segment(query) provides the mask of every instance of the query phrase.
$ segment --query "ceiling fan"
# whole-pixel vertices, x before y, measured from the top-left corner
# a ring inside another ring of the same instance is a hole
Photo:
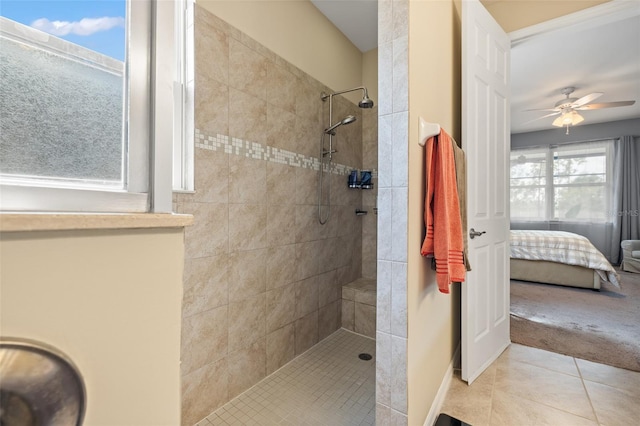
[[[590,103],[604,94],[601,92],[594,92],[580,98],[574,98],[569,96],[575,91],[575,87],[566,87],[560,90],[567,97],[555,103],[554,108],[546,109],[532,109],[526,111],[552,111],[551,113],[535,119],[533,121],[552,116],[559,115],[551,124],[557,127],[567,126],[567,134],[569,134],[569,126],[581,123],[584,119],[577,111],[601,109],[614,107],[629,106],[635,104],[635,100],[629,101],[622,101],[599,103]]]

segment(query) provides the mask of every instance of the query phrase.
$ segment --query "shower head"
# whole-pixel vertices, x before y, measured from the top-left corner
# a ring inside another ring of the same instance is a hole
[[[349,124],[355,121],[356,121],[356,117],[352,115],[349,115],[342,120],[334,124],[328,128],[324,130],[324,133],[334,135],[335,133],[335,129],[340,126]]]
[[[322,101],[326,101],[327,99],[331,99],[333,96],[350,92],[358,90],[363,90],[363,97],[361,101],[359,101],[358,106],[361,108],[373,108],[374,104],[373,100],[369,98],[367,88],[363,86],[355,88],[344,90],[336,92],[329,94],[322,92],[321,97]]]
[[[342,126],[343,125],[349,124],[356,121],[356,117],[352,115],[348,115],[348,116],[344,118],[341,122]]]
[[[361,108],[371,108],[375,105],[374,104],[373,100],[368,97],[368,92],[365,86],[362,91],[364,91],[362,100],[357,105]]]

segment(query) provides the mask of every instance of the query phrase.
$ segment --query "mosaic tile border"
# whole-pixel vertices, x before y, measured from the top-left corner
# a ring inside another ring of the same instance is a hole
[[[226,135],[218,134],[214,136],[205,134],[196,128],[195,131],[195,147],[208,150],[216,151],[220,151],[230,155],[235,155],[253,159],[266,161],[320,171],[320,160],[315,157],[311,157],[298,153],[268,146],[258,143]],[[330,173],[340,175],[348,175],[355,167],[337,163],[332,163]],[[377,179],[377,170],[372,169],[372,177]],[[328,171],[325,165],[325,171]]]

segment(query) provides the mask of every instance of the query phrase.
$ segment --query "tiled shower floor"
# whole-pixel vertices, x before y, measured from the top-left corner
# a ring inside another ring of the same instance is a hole
[[[251,388],[226,404],[198,423],[199,426],[223,425],[329,425],[333,426],[346,425],[375,425],[375,341],[348,331],[340,329],[324,340]],[[373,356],[373,360],[363,361],[357,356],[362,353],[367,353]]]

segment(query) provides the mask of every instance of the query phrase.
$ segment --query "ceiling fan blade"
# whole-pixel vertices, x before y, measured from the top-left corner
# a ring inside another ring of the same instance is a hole
[[[555,112],[541,116],[523,123],[521,124],[526,124],[548,117],[557,115],[561,113],[560,111],[556,112]]]
[[[581,110],[590,110],[608,108],[614,107],[629,106],[635,104],[635,101],[620,101],[616,102],[610,102],[584,105],[574,109]]]
[[[528,109],[523,111],[551,111],[558,112],[562,111],[558,108],[548,108],[544,109]]]
[[[574,102],[572,103],[572,107],[577,107],[582,106],[594,100],[603,95],[603,93],[601,92],[596,92],[589,94],[578,99]]]

